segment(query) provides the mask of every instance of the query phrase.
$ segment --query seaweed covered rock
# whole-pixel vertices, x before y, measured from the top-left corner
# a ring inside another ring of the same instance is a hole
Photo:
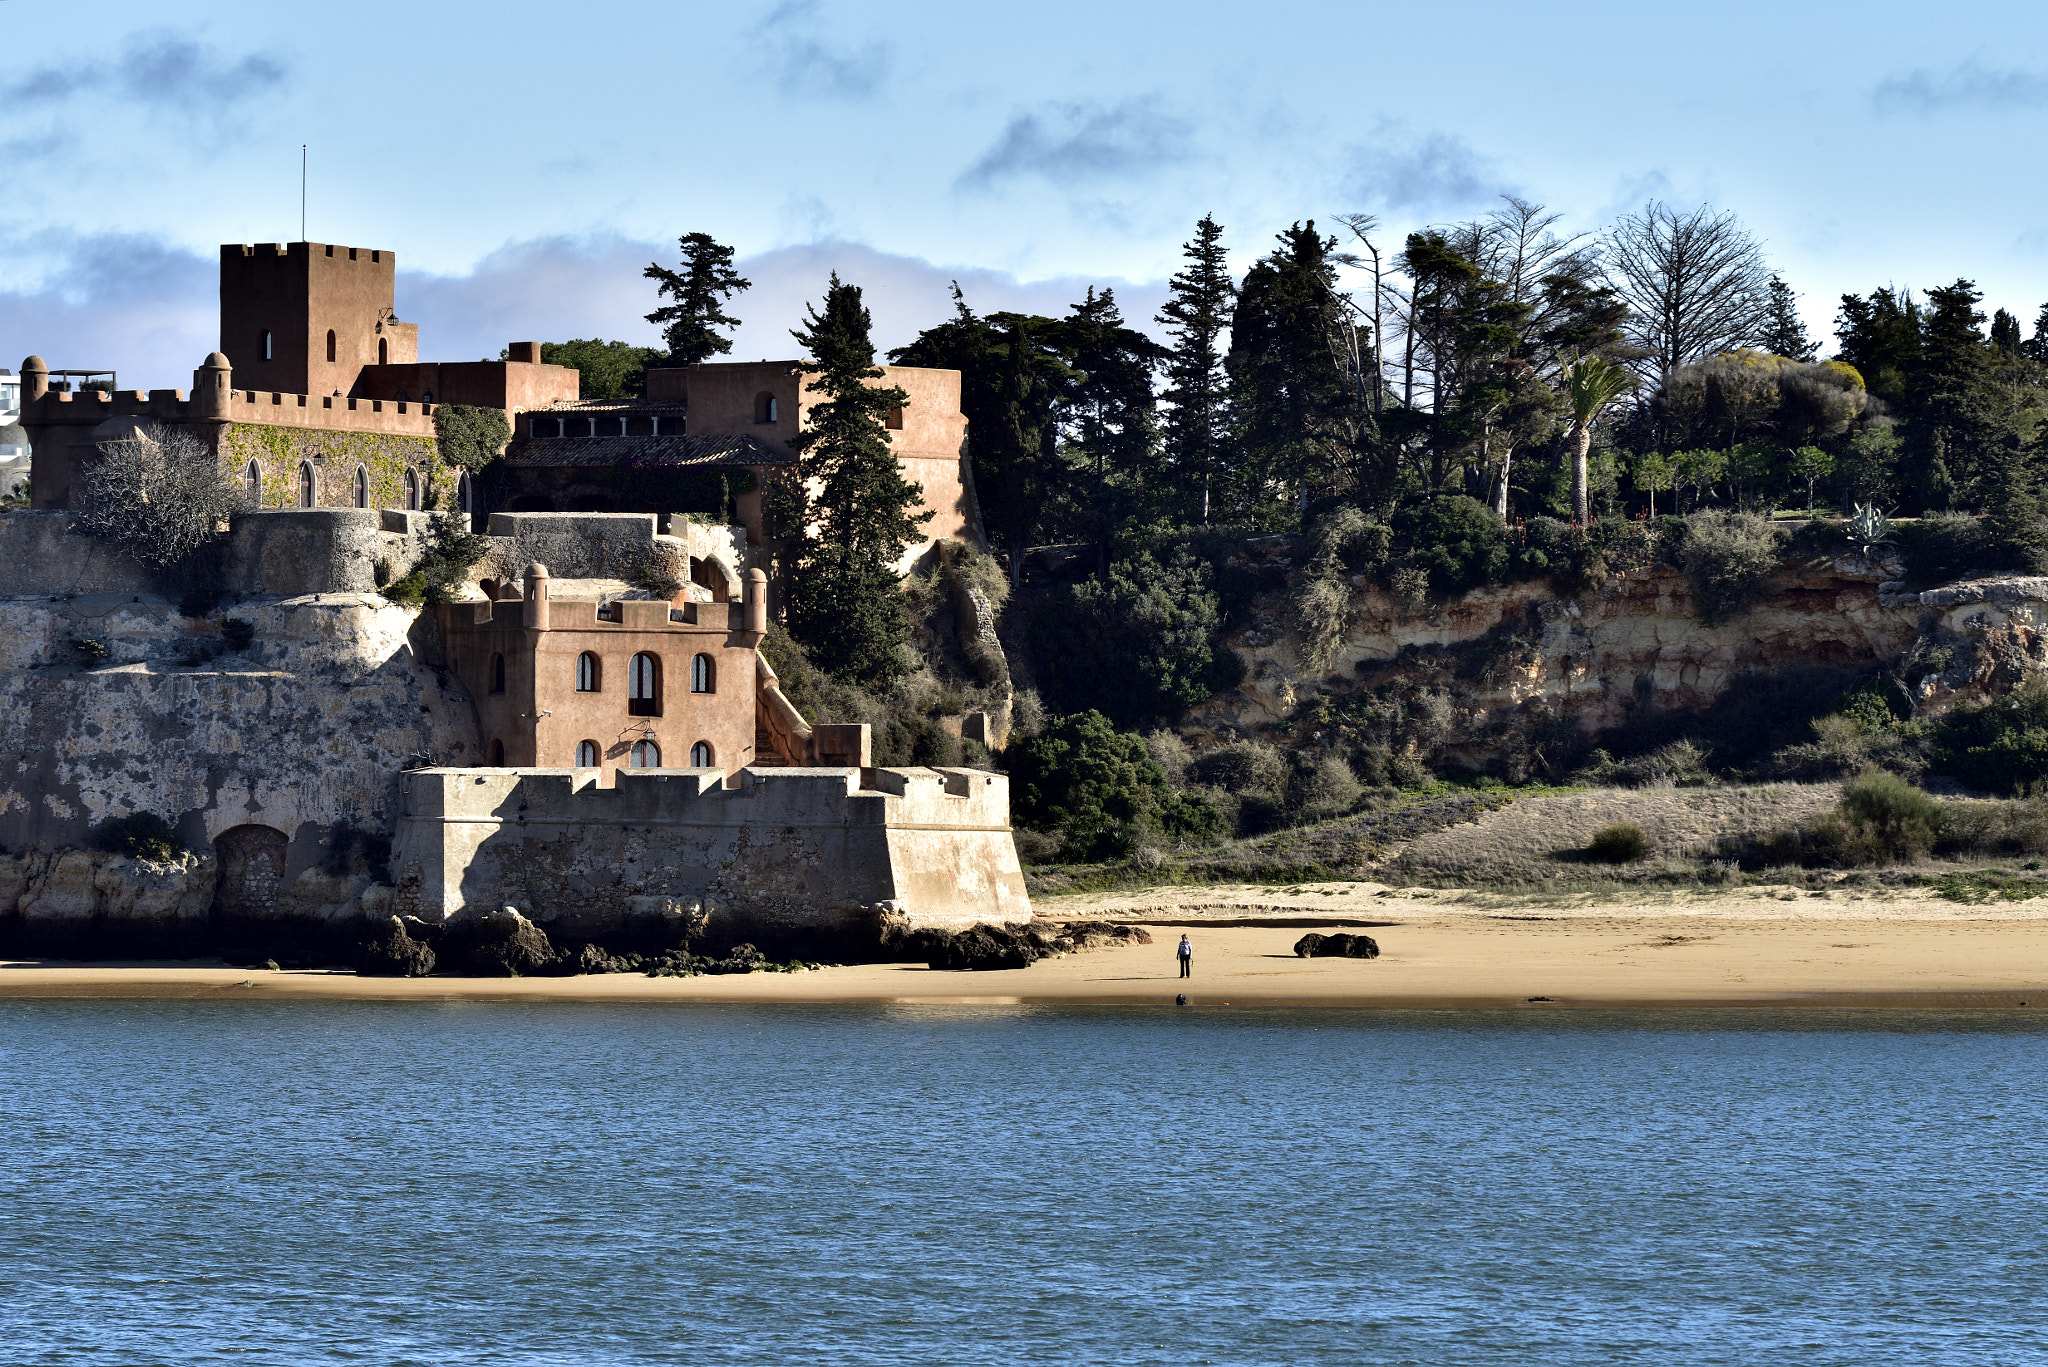
[[[1076,922],[1062,927],[1048,944],[1054,952],[1061,953],[1127,945],[1148,945],[1154,942],[1150,932],[1141,927],[1101,922]]]
[[[409,931],[405,921],[397,916],[391,916],[374,935],[358,946],[354,962],[355,971],[361,976],[425,977],[433,971],[437,958],[434,948],[422,938],[415,938]]]
[[[462,927],[452,947],[458,951],[453,957],[459,971],[471,976],[519,977],[548,973],[558,958],[545,932],[509,905],[501,910],[489,913]]]
[[[1370,936],[1341,933],[1327,936],[1310,932],[1295,943],[1294,952],[1300,958],[1329,957],[1346,957],[1366,959],[1378,958],[1380,951],[1377,944]]]

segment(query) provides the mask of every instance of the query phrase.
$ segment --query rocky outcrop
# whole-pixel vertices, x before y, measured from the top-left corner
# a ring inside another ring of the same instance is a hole
[[[1295,943],[1294,952],[1299,958],[1342,957],[1370,959],[1379,957],[1380,948],[1370,936],[1345,933],[1326,935],[1310,932]]]
[[[361,976],[425,977],[434,970],[437,960],[436,952],[425,938],[415,938],[402,918],[393,915],[373,935],[359,946],[355,960],[356,971]],[[420,923],[414,922],[423,932],[426,928]]]
[[[1319,675],[1303,669],[1281,594],[1263,596],[1231,643],[1247,665],[1244,685],[1196,709],[1193,719],[1221,736],[1288,719],[1302,701],[1327,687],[1452,678],[1466,728],[1476,730],[1537,704],[1594,733],[1620,725],[1638,711],[1705,710],[1745,673],[1794,665],[1864,667],[1896,659],[1913,644],[1920,630],[1917,611],[1881,596],[1878,586],[1898,573],[1900,566],[1848,555],[1786,569],[1754,610],[1711,626],[1698,620],[1690,587],[1679,572],[1664,567],[1628,572],[1583,595],[1559,596],[1546,579],[1492,586],[1418,609],[1405,606],[1362,576],[1353,577],[1351,614],[1332,666]]]
[[[892,958],[913,962],[922,961],[934,970],[981,971],[1024,968],[1042,959],[1084,950],[1131,944],[1152,944],[1152,935],[1141,927],[1116,925],[1104,922],[1088,922],[1049,927],[976,926],[964,931],[925,930],[913,933],[889,944]]]
[[[451,927],[447,940],[451,960],[459,972],[469,976],[507,977],[534,976],[551,971],[558,957],[545,932],[510,906]]]
[[[1914,594],[1895,582],[1882,585],[1884,601],[1899,611],[1915,613],[1920,632],[1896,670],[1921,709],[1940,712],[1959,702],[2000,695],[2026,681],[2048,675],[2048,578],[2016,575],[1971,579]]]

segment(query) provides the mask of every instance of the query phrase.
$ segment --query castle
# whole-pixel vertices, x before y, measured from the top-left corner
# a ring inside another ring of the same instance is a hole
[[[787,700],[758,648],[772,629],[762,486],[796,474],[790,446],[813,402],[794,361],[651,371],[647,399],[618,404],[578,400],[576,371],[541,362],[537,343],[513,343],[499,362],[421,363],[417,326],[396,316],[393,254],[309,242],[222,248],[220,347],[195,372],[191,391],[74,389],[37,356],[21,367],[21,424],[32,446],[34,510],[0,515],[0,748],[19,757],[0,788],[0,939],[26,949],[189,949],[227,926],[291,925],[316,941],[396,910],[442,919],[513,905],[537,921],[593,935],[686,898],[714,943],[870,942],[882,932],[1029,917],[1000,774],[873,767],[865,726],[811,726]],[[193,431],[253,496],[220,543],[227,607],[189,616],[137,567],[70,529],[79,475],[105,444],[153,424]],[[890,420],[891,440],[934,511],[932,539],[978,538],[955,372],[890,368],[912,401]],[[418,611],[376,592],[420,562],[433,518],[460,511],[490,547],[457,601]],[[440,460],[433,415],[442,403],[499,410],[514,437],[486,480]],[[194,856],[141,873],[79,848],[139,814],[163,819]],[[718,492],[712,507],[661,506],[705,486]]]

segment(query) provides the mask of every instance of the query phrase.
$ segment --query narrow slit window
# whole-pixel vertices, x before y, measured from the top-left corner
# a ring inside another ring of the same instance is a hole
[[[360,509],[366,509],[369,505],[369,483],[366,469],[359,466],[353,475],[353,506]]]
[[[326,361],[333,364],[337,359],[337,339],[336,332],[331,329],[326,332]]]
[[[388,365],[388,339],[380,338],[378,342],[378,366]]]
[[[404,506],[409,511],[420,510],[419,476],[415,470],[408,468],[403,476]]]
[[[494,694],[503,694],[506,690],[506,680],[505,661],[502,653],[494,653],[491,659],[489,691]]]
[[[491,743],[489,754],[489,767],[501,768],[505,767],[505,750],[502,740],[494,739]]]
[[[247,495],[252,505],[260,507],[262,499],[262,483],[260,465],[252,459],[246,467],[244,474]]]
[[[273,334],[270,330],[265,329],[260,332],[259,343],[261,361],[271,361],[274,355]]]
[[[310,508],[316,506],[317,486],[315,471],[310,462],[301,462],[299,469],[299,507]]]

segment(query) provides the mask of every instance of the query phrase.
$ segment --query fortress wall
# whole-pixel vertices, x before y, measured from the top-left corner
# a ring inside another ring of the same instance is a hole
[[[428,920],[450,919],[513,905],[555,935],[598,935],[666,900],[709,913],[707,937],[712,945],[816,943],[820,937],[872,942],[886,920],[914,930],[1027,920],[1031,912],[1008,822],[1007,778],[975,771],[812,769],[750,771],[739,788],[725,789],[723,770],[619,770],[614,789],[598,788],[593,773],[567,770],[434,770],[402,775],[403,809],[393,860],[400,909]]]

